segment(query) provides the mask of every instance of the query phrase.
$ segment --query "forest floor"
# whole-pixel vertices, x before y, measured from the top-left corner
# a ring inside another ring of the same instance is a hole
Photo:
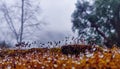
[[[23,50],[19,49],[14,50],[6,49],[1,49],[0,52],[0,69],[120,69],[120,48],[114,46],[114,47],[110,49],[108,48],[98,47],[103,51],[96,50],[98,51],[91,52],[87,51],[83,53],[82,51],[79,55],[75,56],[77,55],[69,55],[71,54],[66,55],[62,54],[61,49],[62,48],[49,48],[51,49],[43,48],[35,48]]]

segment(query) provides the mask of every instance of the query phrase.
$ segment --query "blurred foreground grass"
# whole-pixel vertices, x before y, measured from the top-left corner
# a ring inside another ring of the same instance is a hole
[[[115,47],[115,46],[112,48],[111,49],[107,48],[99,47],[95,47],[95,49],[99,49],[98,48],[101,50],[92,51],[92,52],[84,48],[84,44],[81,50],[85,50],[84,52],[80,51],[80,53],[76,55],[77,54],[71,54],[73,55],[69,54],[65,55],[60,51],[62,51],[61,48],[49,48],[51,49],[43,48],[34,48],[30,49],[22,50],[19,49],[15,50],[6,49],[0,50],[0,69],[120,69],[120,49],[119,47]],[[94,49],[93,47],[92,49]]]

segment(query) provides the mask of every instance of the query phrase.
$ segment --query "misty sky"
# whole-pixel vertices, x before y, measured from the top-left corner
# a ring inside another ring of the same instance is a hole
[[[40,41],[45,42],[51,40],[59,40],[64,39],[65,35],[66,36],[74,35],[71,28],[72,28],[71,18],[71,14],[72,14],[75,8],[75,6],[76,0],[40,0],[40,5],[42,13],[41,11],[42,22],[43,21],[47,23],[48,24],[44,26],[41,30],[41,32],[40,32],[38,37],[36,38],[39,38]],[[10,4],[12,4],[14,1],[15,0],[5,0]],[[31,38],[32,40],[32,37]]]
[[[48,23],[48,24],[45,30],[48,31],[49,31],[49,33],[52,32],[50,33],[56,37],[56,38],[60,38],[59,35],[54,34],[53,32],[57,32],[55,33],[60,34],[62,35],[61,37],[62,37],[63,40],[63,37],[62,36],[66,36],[72,35],[73,33],[71,29],[72,25],[71,20],[71,15],[73,12],[75,8],[75,4],[76,0],[41,0],[41,3],[42,13],[44,17],[45,21],[49,22]],[[48,32],[46,33],[48,34]]]
[[[44,16],[45,14],[45,18],[49,23],[49,28],[51,28],[51,30],[66,31],[64,30],[69,31],[71,31],[71,25],[72,27],[71,20],[71,15],[74,10],[75,5],[73,4],[75,4],[75,0],[70,0],[72,1],[68,0],[41,0],[41,5],[43,12]]]

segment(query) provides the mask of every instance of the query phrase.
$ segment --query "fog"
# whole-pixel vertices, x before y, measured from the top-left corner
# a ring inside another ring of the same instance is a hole
[[[32,35],[28,37],[25,39],[23,39],[27,41],[32,40],[38,40],[45,43],[45,42],[49,41],[60,40],[65,38],[63,37],[75,35],[72,31],[71,15],[73,12],[75,8],[75,4],[76,0],[70,0],[72,1],[68,0],[41,0],[39,1],[40,3],[41,13],[42,14],[38,15],[42,17],[40,19],[44,22],[45,22],[44,26],[43,24],[40,30],[39,29],[39,33],[36,33],[38,35]],[[6,33],[4,32],[10,29],[6,29],[6,24],[2,24],[0,28],[1,28],[0,31],[1,29],[0,33],[1,37],[0,37],[2,41],[5,40],[5,41],[9,41],[14,42],[15,40],[14,41],[14,36],[9,35],[7,34],[8,32]],[[7,0],[5,1],[9,4],[14,4],[14,1],[16,0]],[[36,4],[37,2],[39,0],[36,0]],[[32,32],[34,33],[36,32]],[[37,37],[34,37],[35,36]]]

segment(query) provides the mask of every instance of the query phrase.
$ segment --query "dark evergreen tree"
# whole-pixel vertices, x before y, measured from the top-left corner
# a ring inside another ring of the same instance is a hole
[[[91,2],[89,2],[86,0],[78,0],[76,4],[76,9],[72,15],[73,28],[72,26],[73,31],[78,31],[79,37],[84,36],[88,42],[89,41],[90,41],[91,38],[97,39],[96,40],[97,43],[104,42],[101,40],[105,40],[105,44],[109,47],[110,47],[114,44],[118,45],[119,47],[120,45],[120,0],[91,0]]]

